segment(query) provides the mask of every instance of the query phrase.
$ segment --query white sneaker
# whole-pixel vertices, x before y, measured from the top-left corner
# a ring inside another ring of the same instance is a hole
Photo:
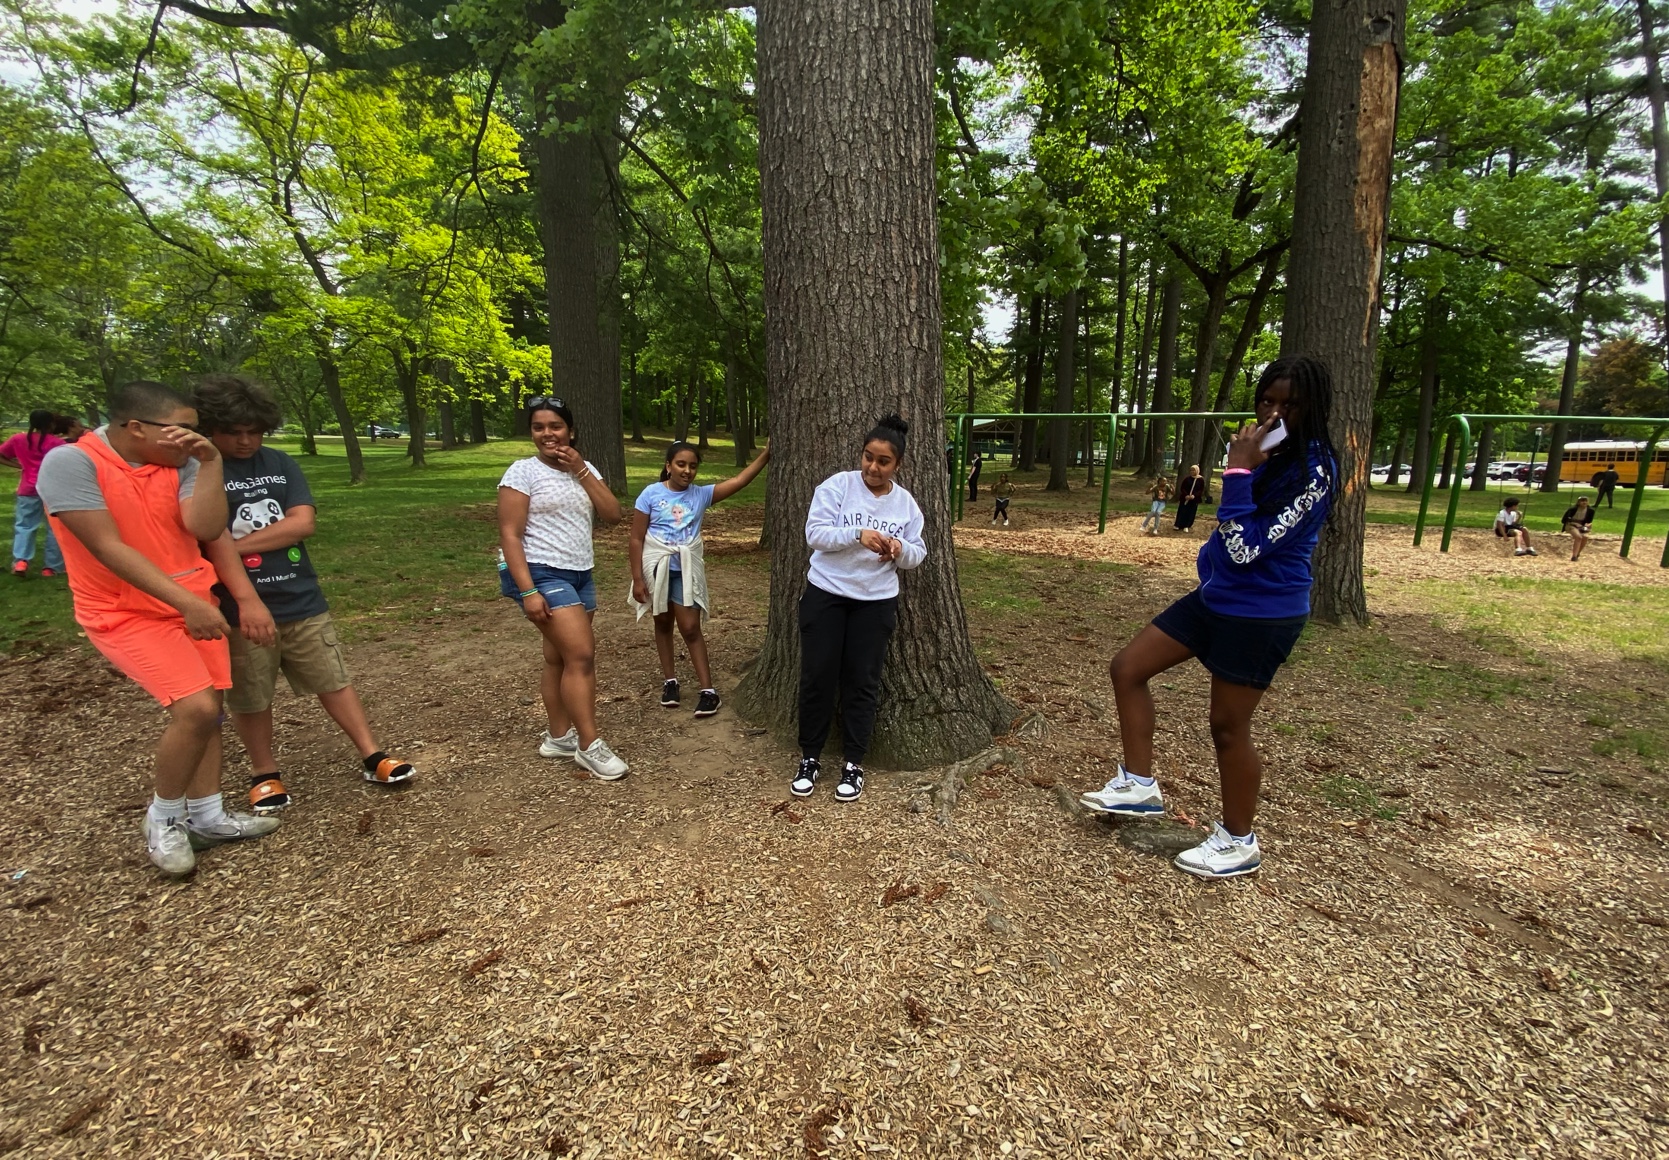
[[[226,820],[211,827],[199,828],[187,825],[189,842],[194,850],[201,850],[225,843],[263,836],[277,830],[281,820],[275,816],[261,816],[227,811]]]
[[[624,777],[629,771],[629,765],[611,750],[609,746],[599,737],[588,747],[581,749],[576,748],[574,758],[577,763],[591,772],[594,778],[611,781]]]
[[[143,820],[142,829],[151,861],[166,875],[181,876],[191,873],[195,867],[195,855],[189,838],[185,819],[173,819],[154,826],[148,812]]]
[[[1220,823],[1214,823],[1211,835],[1198,846],[1178,854],[1174,860],[1174,865],[1183,871],[1205,878],[1224,878],[1247,874],[1258,870],[1261,864],[1261,851],[1255,833],[1240,837],[1231,836]]]
[[[575,758],[579,749],[577,729],[572,726],[567,732],[559,737],[553,737],[548,730],[543,732],[539,749],[539,756],[547,758]]]
[[[1116,775],[1106,783],[1102,789],[1081,795],[1079,801],[1087,810],[1114,815],[1144,817],[1159,816],[1164,813],[1163,796],[1156,779],[1145,783],[1137,779],[1120,763]]]

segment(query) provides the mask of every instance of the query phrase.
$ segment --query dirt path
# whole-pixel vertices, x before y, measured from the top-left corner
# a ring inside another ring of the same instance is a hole
[[[0,1142],[30,1156],[805,1156],[812,1145],[832,1156],[1347,1155],[1654,1156],[1669,1152],[1663,1054],[1669,874],[1662,777],[1634,758],[1597,759],[1559,706],[1626,677],[1598,666],[1551,674],[1520,659],[1487,656],[1412,612],[1387,616],[1383,633],[1315,634],[1272,697],[1260,734],[1271,764],[1262,833],[1271,859],[1259,880],[1204,885],[1150,854],[1168,835],[1069,815],[1058,796],[1102,782],[1118,749],[1102,671],[1116,640],[1188,584],[1189,546],[1123,535],[1096,542],[1138,567],[1029,612],[973,616],[983,655],[1009,695],[1049,722],[1046,739],[1013,743],[1025,765],[976,777],[947,827],[908,807],[930,775],[878,775],[862,804],[784,802],[788,754],[725,712],[708,723],[659,708],[649,632],[608,607],[599,616],[603,732],[635,765],[625,782],[598,784],[537,756],[536,650],[527,626],[487,595],[472,615],[355,646],[351,656],[375,718],[422,772],[408,793],[364,787],[318,710],[282,695],[281,728],[300,801],[270,840],[207,854],[192,881],[168,886],[153,875],[136,837],[157,711],[85,654],[13,659],[0,666],[0,864],[28,875],[4,889],[0,946]],[[1160,688],[1160,762],[1173,810],[1203,821],[1214,800],[1202,671],[1171,673]],[[713,652],[727,692],[758,639],[763,569],[720,562]],[[1052,550],[1085,557],[1095,545],[1054,532]],[[920,891],[884,906],[889,886]]]

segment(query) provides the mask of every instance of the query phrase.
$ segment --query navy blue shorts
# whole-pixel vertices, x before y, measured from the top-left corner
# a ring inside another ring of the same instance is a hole
[[[544,597],[549,608],[553,609],[581,605],[589,612],[595,611],[597,604],[592,571],[564,569],[528,562],[533,585]],[[501,594],[522,604],[520,592],[508,569],[500,570]]]
[[[1267,690],[1280,666],[1286,662],[1309,617],[1274,619],[1246,618],[1221,615],[1208,609],[1197,588],[1160,613],[1151,623],[1163,633],[1187,647],[1213,676],[1232,684]]]

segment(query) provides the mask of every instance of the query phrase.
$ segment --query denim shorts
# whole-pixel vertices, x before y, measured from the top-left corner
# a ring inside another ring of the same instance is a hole
[[[669,604],[685,606],[682,573],[678,570],[669,570],[668,597]]]
[[[1189,649],[1212,675],[1232,684],[1266,690],[1299,639],[1308,617],[1265,619],[1226,616],[1210,611],[1197,588],[1161,612],[1152,622],[1154,626]]]
[[[595,611],[597,604],[592,571],[564,569],[528,562],[533,585],[544,597],[549,608],[553,609],[581,605],[589,612]],[[502,595],[521,603],[520,592],[508,569],[500,570]]]

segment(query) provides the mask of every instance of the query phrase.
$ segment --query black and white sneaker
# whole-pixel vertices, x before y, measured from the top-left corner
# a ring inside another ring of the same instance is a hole
[[[820,761],[813,757],[802,757],[799,763],[797,774],[791,783],[790,790],[794,796],[802,798],[809,797],[813,793],[816,783],[820,776]]]
[[[675,679],[668,679],[664,681],[660,699],[660,704],[665,707],[676,708],[680,706],[680,693],[679,682]]]
[[[862,767],[848,761],[844,763],[839,783],[835,791],[836,800],[842,802],[854,802],[862,796],[864,785],[864,771]]]
[[[721,702],[719,694],[713,689],[705,689],[700,691],[697,706],[693,715],[698,718],[709,717],[717,713]]]

